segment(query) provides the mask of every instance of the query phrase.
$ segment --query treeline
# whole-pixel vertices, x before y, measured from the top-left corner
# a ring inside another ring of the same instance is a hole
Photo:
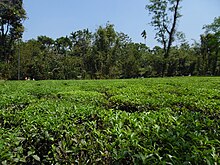
[[[106,24],[106,26],[100,26],[95,32],[91,32],[87,29],[80,30],[72,33],[70,35],[54,39],[47,36],[40,36],[34,39],[24,42],[20,39],[24,31],[23,22],[26,18],[26,13],[23,7],[23,0],[5,0],[0,2],[0,79],[18,79],[33,78],[38,80],[51,79],[99,79],[122,78],[151,77],[168,76],[207,75],[211,75],[215,76],[220,75],[220,17],[217,17],[212,24],[204,26],[205,33],[201,35],[200,41],[191,45],[185,42],[176,46],[172,46],[175,39],[183,37],[177,30],[176,24],[181,14],[179,13],[181,0],[170,1],[172,0],[158,2],[153,0],[145,7],[153,14],[151,23],[157,32],[155,38],[163,47],[156,46],[152,49],[144,44],[138,43],[133,43],[129,36],[121,32],[117,32],[112,24]],[[146,42],[147,37],[147,33],[145,30],[141,35]],[[167,19],[170,14],[175,18],[172,23]]]
[[[21,41],[17,41],[14,48],[16,50],[9,63],[1,62],[1,73],[0,78],[5,79],[25,79],[26,76],[37,80],[54,79],[101,79],[149,77],[157,77],[162,76],[163,64],[164,60],[163,55],[163,49],[156,45],[152,50],[144,44],[132,42],[128,35],[117,32],[112,24],[108,24],[104,27],[101,26],[93,33],[86,29],[73,32],[68,36],[58,38],[55,40],[46,36],[40,36],[36,39],[33,39],[26,42]],[[167,61],[168,67],[165,76],[210,75],[216,76],[220,74],[219,31],[215,33],[211,32],[212,27],[209,25],[205,34],[201,35],[201,41],[192,45],[183,42],[180,46],[175,46],[171,48],[170,55]]]

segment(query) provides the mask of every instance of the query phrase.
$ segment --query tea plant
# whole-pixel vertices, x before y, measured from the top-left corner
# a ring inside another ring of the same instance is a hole
[[[1,164],[215,164],[220,164],[220,131],[219,127],[220,123],[220,77],[214,77],[200,78],[194,77],[183,77],[179,78],[159,78],[120,80],[59,81],[0,81],[0,158]]]

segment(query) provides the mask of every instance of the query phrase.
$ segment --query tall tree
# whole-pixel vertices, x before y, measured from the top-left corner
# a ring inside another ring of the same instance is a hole
[[[175,38],[175,34],[177,34],[176,26],[179,18],[181,17],[180,10],[181,9],[180,4],[182,0],[150,0],[150,2],[146,7],[146,8],[152,16],[152,19],[151,24],[155,29],[157,31],[155,37],[159,43],[160,42],[163,46],[164,56],[163,73],[163,77],[166,73],[167,69],[167,59],[169,56],[171,47],[173,42]]]
[[[205,29],[205,34],[201,35],[201,52],[202,54],[204,67],[203,68],[204,74],[206,74],[219,75],[220,71],[220,17],[218,17],[214,19],[214,22],[209,25],[206,25],[202,28]]]
[[[11,59],[13,50],[13,45],[17,39],[21,38],[24,30],[24,28],[22,24],[22,21],[25,20],[26,16],[26,13],[22,6],[23,4],[23,0],[3,0],[5,1],[0,1],[0,57],[1,61],[5,61],[5,62],[9,63]]]
[[[67,52],[70,51],[70,50],[72,46],[71,40],[66,36],[67,37],[61,37],[56,39],[55,44],[57,53],[61,55],[67,55]]]
[[[38,43],[39,41],[41,45],[41,49],[44,50],[48,50],[48,51],[52,49],[55,43],[55,42],[52,38],[45,36],[38,36],[37,39]]]
[[[113,60],[113,55],[112,53],[116,43],[117,38],[117,34],[114,28],[114,25],[110,24],[107,24],[106,27],[99,27],[94,35],[93,52],[93,56],[95,67],[97,77],[108,77],[110,73],[111,69],[111,66],[113,66],[115,62],[115,60]]]
[[[72,32],[69,37],[71,41],[73,46],[72,45],[71,55],[72,55],[79,57],[83,57],[81,58],[85,59],[85,57],[89,51],[91,47],[92,43],[92,33],[87,29],[82,29],[84,30],[79,30],[75,32]]]

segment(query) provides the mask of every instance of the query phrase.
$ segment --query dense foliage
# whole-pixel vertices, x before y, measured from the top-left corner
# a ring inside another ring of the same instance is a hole
[[[23,79],[26,77],[34,78],[39,80],[46,79],[98,79],[121,78],[148,77],[158,77],[164,75],[164,48],[157,46],[151,49],[144,44],[132,42],[128,35],[117,32],[112,24],[108,24],[104,27],[101,26],[93,33],[86,29],[73,32],[69,36],[61,37],[55,40],[46,36],[39,36],[36,40],[34,39],[24,42],[17,43],[16,52],[13,57],[11,62],[6,65],[9,70],[5,71],[3,63],[0,64],[1,71],[0,78],[17,79],[18,69],[19,68],[20,77]],[[218,23],[220,17],[215,19],[214,23],[209,25],[204,26],[205,32],[201,37],[201,41],[191,45],[185,42],[177,46],[172,46],[168,57],[166,57],[166,71],[165,76],[200,75],[211,75],[215,76],[220,75],[220,50],[219,30],[220,24]],[[20,62],[18,63],[18,58]]]
[[[41,36],[36,40],[32,40],[25,42],[23,42],[18,45],[17,52],[14,56],[13,60],[10,64],[10,72],[2,72],[2,78],[17,79],[18,63],[18,57],[20,54],[20,62],[21,78],[29,77],[37,79],[89,79],[112,78],[152,77],[162,76],[163,68],[163,49],[157,46],[151,49],[143,44],[132,43],[127,35],[115,31],[112,25],[107,25],[107,27],[101,27],[93,34],[85,30],[73,33],[68,37],[62,37],[55,40],[45,36]],[[193,47],[186,43],[172,48],[168,61],[167,76],[198,75],[220,75],[220,62],[219,44],[218,40],[215,42],[216,46],[212,45],[211,51],[204,45],[204,41],[209,41],[210,37],[206,37],[206,40],[202,40],[202,44],[196,44]]]
[[[128,35],[121,32],[117,32],[112,24],[107,23],[106,26],[100,26],[95,32],[91,32],[87,29],[80,30],[70,33],[70,35],[54,39],[47,36],[38,36],[37,39],[33,39],[25,42],[20,40],[24,29],[22,24],[26,17],[26,13],[22,6],[23,0],[5,0],[0,2],[0,79],[23,79],[28,78],[40,80],[53,79],[102,79],[121,78],[148,77],[194,75],[211,75],[215,76],[220,75],[220,30],[220,17],[217,17],[212,24],[204,26],[205,31],[201,38],[200,42],[190,45],[184,40],[178,46],[174,46],[175,38],[183,38],[181,33],[177,32],[177,23],[180,16],[181,0],[162,0],[164,1],[151,0],[146,7],[152,15],[152,24],[157,32],[156,38],[162,47],[157,46],[150,48],[145,44],[137,43],[133,43]],[[146,44],[147,32],[145,29],[141,34]]]
[[[0,61],[5,61],[3,62],[9,63],[12,59],[12,57],[14,49],[14,42],[22,37],[22,34],[24,30],[24,28],[22,24],[26,17],[26,15],[25,11],[22,6],[23,2],[22,0],[3,0],[5,1],[0,1]]]
[[[2,164],[45,164],[199,164],[220,164],[220,82],[220,77],[201,78],[191,77],[183,77],[179,78],[157,78],[141,79],[119,80],[100,80],[56,81],[52,80],[48,81],[0,81],[0,159]]]
[[[0,1],[0,79],[9,79],[14,72],[13,68],[14,70],[13,64],[15,60],[16,46],[16,41],[21,38],[24,30],[23,23],[22,25],[23,22],[26,18],[26,13],[22,6],[23,2],[23,0],[3,0],[5,1]]]

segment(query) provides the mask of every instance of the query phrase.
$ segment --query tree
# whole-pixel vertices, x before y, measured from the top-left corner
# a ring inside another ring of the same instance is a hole
[[[201,52],[203,60],[203,74],[219,75],[220,71],[220,17],[218,17],[214,19],[214,22],[209,25],[206,25],[202,28],[205,29],[205,34],[201,35]]]
[[[5,62],[8,63],[11,61],[13,50],[13,46],[16,40],[21,38],[24,30],[24,28],[22,24],[22,21],[26,19],[26,13],[22,6],[23,2],[22,0],[3,0],[5,1],[0,1],[0,60]]]
[[[205,33],[213,33],[217,36],[218,36],[219,41],[220,39],[220,16],[215,18],[214,17],[214,22],[209,25],[206,25],[202,28],[205,29]]]
[[[87,29],[82,29],[84,30],[79,30],[75,32],[72,32],[69,38],[70,38],[71,42],[72,42],[73,48],[72,52],[74,56],[77,56],[82,57],[86,55],[87,53],[87,52],[91,46],[92,40],[92,33]]]
[[[117,39],[117,34],[114,28],[114,25],[110,24],[107,24],[106,27],[99,27],[94,35],[94,40],[92,53],[93,65],[93,70],[97,73],[95,73],[97,78],[108,78],[111,73],[111,67],[114,66],[115,62],[116,62],[114,57],[113,54],[113,49],[115,46]]]
[[[46,76],[42,76],[47,74],[47,71],[44,69],[47,67],[46,62],[48,61],[44,56],[43,52],[42,54],[41,43],[36,40],[33,39],[26,42],[20,42],[19,48],[22,55],[20,58],[20,62],[21,70],[20,68],[21,75],[20,75],[22,80],[23,79],[26,77],[34,78],[39,80],[40,79],[45,79]],[[14,57],[15,60],[13,60],[15,64],[15,66],[17,61]],[[17,57],[19,52],[17,51],[15,57]],[[16,79],[16,75],[15,73],[13,79]],[[52,59],[50,58],[49,58],[50,60]]]
[[[78,59],[75,61],[78,61],[78,67],[80,71],[78,75],[76,76],[83,78],[87,77],[86,70],[90,70],[90,65],[88,61],[90,55],[92,44],[92,36],[93,38],[92,32],[89,31],[89,29],[82,29],[84,30],[79,30],[75,32],[72,32],[69,37],[72,44],[72,48],[70,54],[72,56],[76,59]]]
[[[121,56],[122,56],[120,62],[122,66],[122,73],[121,77],[124,78],[133,78],[138,77],[143,75],[145,73],[142,73],[144,68],[144,56],[147,49],[147,48],[144,44],[132,43],[127,43],[129,44],[124,45],[123,52]]]
[[[41,49],[44,50],[48,50],[46,51],[52,50],[53,46],[54,46],[55,42],[52,38],[45,36],[38,36],[37,39],[37,41],[41,43]]]
[[[72,44],[69,38],[67,36],[65,37],[61,37],[56,39],[55,44],[57,53],[61,55],[65,55],[66,57],[68,50],[69,52],[72,46]]]
[[[152,19],[151,24],[155,29],[157,31],[155,37],[159,43],[163,45],[164,56],[163,73],[163,77],[166,73],[167,69],[167,59],[169,56],[171,47],[174,40],[177,33],[176,27],[178,19],[181,17],[180,10],[180,2],[183,0],[150,0],[150,4],[146,6],[146,8],[152,16]]]

